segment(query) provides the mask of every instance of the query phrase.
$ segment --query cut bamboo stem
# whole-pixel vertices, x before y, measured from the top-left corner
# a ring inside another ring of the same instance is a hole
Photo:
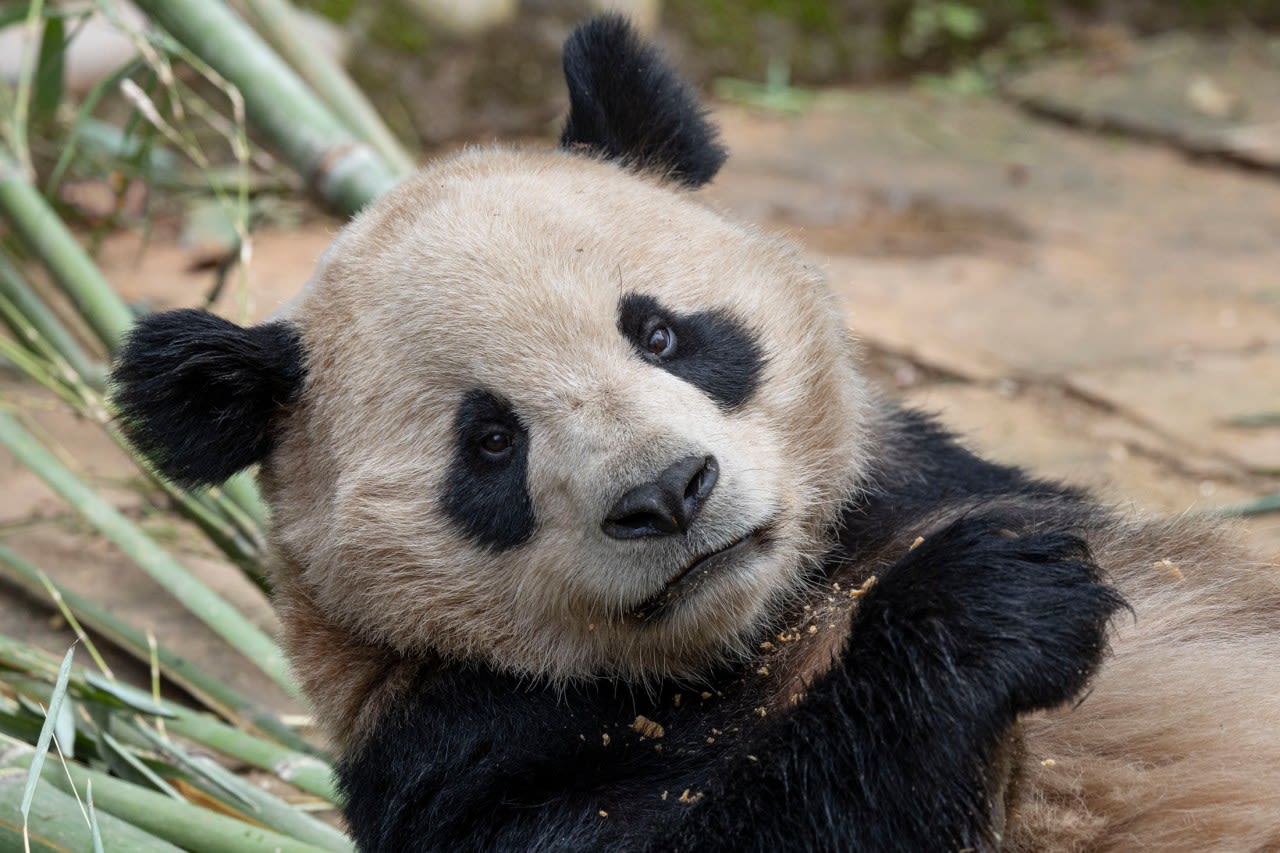
[[[238,89],[243,96],[248,120],[330,205],[347,214],[356,212],[397,182],[399,176],[375,151],[355,137],[257,33],[234,14],[222,0],[135,0],[135,6]]]
[[[331,56],[301,41],[297,10],[286,0],[245,0],[244,5],[264,36],[313,88],[351,131],[368,143],[401,175],[411,173],[415,168],[414,161],[391,132],[364,94]]]

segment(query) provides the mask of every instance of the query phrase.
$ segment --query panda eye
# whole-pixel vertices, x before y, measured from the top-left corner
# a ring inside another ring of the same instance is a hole
[[[664,359],[669,358],[674,354],[676,347],[676,335],[669,325],[657,323],[647,330],[644,340],[644,349],[648,354],[657,359]]]
[[[503,459],[509,455],[514,445],[513,437],[509,432],[498,429],[493,429],[484,434],[479,441],[479,446],[482,452],[488,457],[495,460]]]

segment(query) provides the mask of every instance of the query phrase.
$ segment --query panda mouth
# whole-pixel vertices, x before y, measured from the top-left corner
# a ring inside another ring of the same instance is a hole
[[[727,564],[736,562],[738,558],[767,544],[768,526],[762,526],[716,550],[697,556],[669,578],[663,588],[631,611],[630,616],[641,621],[651,620],[677,601],[690,595],[714,572]]]

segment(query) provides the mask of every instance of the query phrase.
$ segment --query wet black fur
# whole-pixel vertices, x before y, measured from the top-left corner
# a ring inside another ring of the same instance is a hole
[[[718,139],[718,132],[690,86],[667,65],[658,51],[638,38],[623,17],[608,14],[589,21],[573,31],[564,48],[563,65],[570,98],[570,113],[559,143],[567,149],[583,149],[644,171],[659,173],[694,189],[711,181],[728,156]]]
[[[725,311],[715,310],[679,315],[660,305],[653,297],[634,293],[624,296],[619,305],[618,327],[640,356],[699,389],[724,409],[733,411],[748,401],[758,385],[765,362],[764,354],[753,333]],[[644,349],[645,338],[655,325],[666,325],[675,335],[674,352],[668,357],[658,359]]]
[[[883,439],[885,464],[870,478],[882,487],[847,507],[840,542],[827,565],[828,573],[862,560],[872,561],[880,579],[860,603],[844,654],[795,707],[761,718],[755,660],[716,673],[699,685],[662,684],[656,695],[611,682],[575,686],[564,692],[476,667],[424,675],[409,696],[340,767],[350,826],[362,850],[924,851],[980,848],[989,843],[990,764],[1017,714],[1067,703],[1080,692],[1103,654],[1106,626],[1121,601],[1101,580],[1079,533],[1106,513],[1076,494],[974,457],[923,415],[903,413]],[[963,501],[968,511],[915,547],[884,558],[883,544],[913,532],[924,518]],[[638,714],[665,726],[662,740],[643,738],[630,727]]]
[[[306,376],[303,352],[297,330],[281,322],[244,328],[204,311],[185,309],[150,315],[140,320],[130,333],[113,366],[111,384],[122,430],[133,446],[146,455],[167,478],[185,485],[214,484],[265,458],[273,445],[271,423],[274,415],[297,395]]]

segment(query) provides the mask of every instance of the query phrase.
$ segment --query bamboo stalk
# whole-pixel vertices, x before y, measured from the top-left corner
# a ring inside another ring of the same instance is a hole
[[[62,853],[92,849],[92,831],[76,799],[48,784],[39,786],[32,804],[33,823],[29,832],[30,850],[34,853]],[[23,850],[24,841],[21,824],[13,821],[12,816],[17,815],[26,775],[25,767],[14,764],[15,760],[26,760],[21,749],[0,741],[0,850]],[[181,853],[180,849],[112,815],[100,813],[96,816],[104,850],[138,853]]]
[[[341,803],[341,798],[335,787],[332,769],[326,762],[307,752],[294,750],[241,731],[213,717],[166,700],[147,698],[144,703],[152,712],[164,714],[166,729],[257,768],[271,773],[301,790],[335,804]],[[0,664],[19,672],[26,673],[33,679],[30,684],[7,676],[5,680],[21,692],[33,691],[35,698],[42,699],[58,669],[58,662],[45,652],[13,638],[0,634]],[[136,689],[119,682],[107,682],[95,677],[91,680],[82,669],[71,671],[72,691],[82,697],[87,693],[109,686],[117,699],[134,697]]]
[[[303,43],[299,37],[298,13],[287,0],[245,0],[245,6],[268,41],[314,89],[351,131],[368,143],[401,175],[411,173],[415,168],[414,161],[387,127],[374,107],[342,68],[327,54]]]
[[[1228,517],[1246,517],[1274,512],[1280,512],[1280,493],[1275,493],[1244,502],[1220,507],[1214,510],[1215,514]]]
[[[146,789],[69,761],[64,768],[46,765],[41,775],[43,781],[66,793],[86,789],[91,782],[96,808],[193,853],[317,853],[321,848],[285,836]],[[0,747],[8,767],[27,768],[36,751],[28,745],[0,737]]]
[[[226,751],[246,762],[273,772],[282,767],[288,771],[276,773],[303,790],[337,802],[327,765],[317,770],[300,759],[317,751],[275,715],[188,660],[161,647],[155,651],[163,675],[195,697],[201,704],[234,723],[258,731],[289,749],[275,753],[253,744]],[[83,624],[144,664],[149,663],[151,651],[145,635],[107,610],[50,579],[50,583],[64,602]],[[0,544],[0,572],[38,599],[47,595],[40,571],[6,546]]]
[[[0,152],[0,211],[22,243],[42,262],[57,285],[68,295],[108,352],[114,352],[133,321],[132,314],[50,206],[7,154]]]
[[[173,741],[159,735],[144,727],[139,726],[134,729],[147,743],[150,749],[191,774],[191,781],[211,796],[248,815],[254,820],[280,833],[336,853],[350,853],[353,848],[350,840],[340,832],[309,814],[294,808],[284,801],[223,767],[209,756],[190,754]]]
[[[135,5],[218,73],[235,85],[243,96],[248,119],[322,197],[341,212],[354,213],[396,183],[398,177],[394,170],[367,145],[359,141],[273,50],[220,0],[136,0]]]
[[[113,542],[192,613],[290,693],[297,694],[285,660],[277,644],[205,584],[197,579],[164,549],[81,481],[38,442],[8,413],[0,412],[0,442],[93,525]]]
[[[34,291],[18,270],[0,253],[0,295],[9,301],[38,334],[59,354],[83,381],[95,388],[102,388],[105,381],[105,374],[101,365],[91,360],[80,345]],[[13,328],[15,336],[22,340],[24,330]]]

